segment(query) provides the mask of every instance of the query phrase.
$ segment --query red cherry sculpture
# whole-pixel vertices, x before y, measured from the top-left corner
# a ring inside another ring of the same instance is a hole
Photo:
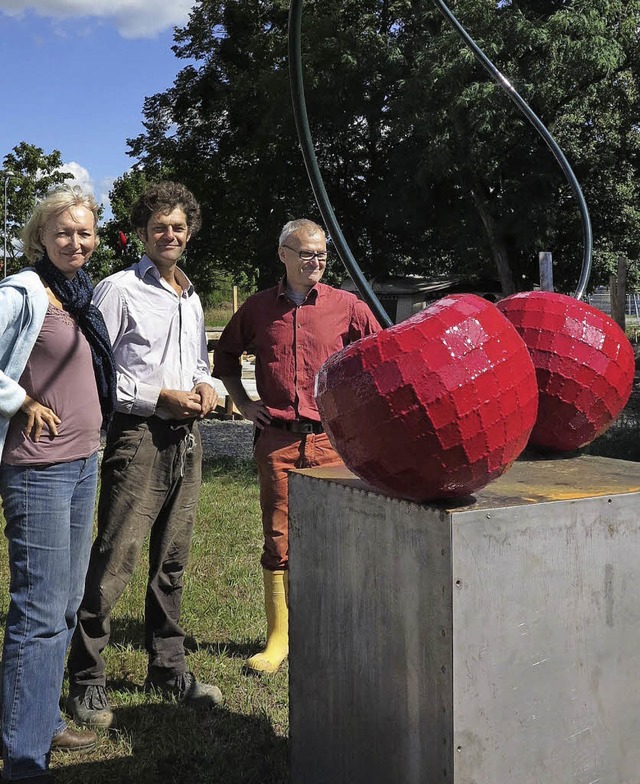
[[[536,371],[540,397],[537,421],[531,435],[530,443],[537,448],[554,451],[571,451],[587,445],[606,430],[615,420],[626,404],[631,392],[635,370],[634,352],[622,329],[608,316],[594,307],[568,296],[550,292],[537,291],[512,295],[499,302],[498,307],[515,326],[529,349]]]
[[[491,303],[479,297],[465,294],[448,296],[400,324],[357,341],[330,357],[319,370],[316,385],[317,403],[327,434],[346,465],[358,476],[388,494],[419,502],[471,494],[504,473],[525,447],[536,418],[537,394],[535,372],[526,347],[512,325]]]

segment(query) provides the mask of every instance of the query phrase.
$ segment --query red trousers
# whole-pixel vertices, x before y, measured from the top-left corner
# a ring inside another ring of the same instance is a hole
[[[260,432],[255,445],[254,452],[259,477],[264,541],[264,547],[261,562],[263,568],[272,571],[286,569],[288,560],[288,472],[292,469],[338,465],[342,463],[325,433],[302,436],[268,426]]]

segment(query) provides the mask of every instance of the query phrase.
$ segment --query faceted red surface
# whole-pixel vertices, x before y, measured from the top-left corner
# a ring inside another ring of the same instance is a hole
[[[328,359],[318,373],[316,394],[319,410],[328,436],[346,465],[358,476],[390,495],[421,501],[468,495],[503,474],[525,446],[536,418],[538,396],[534,369],[526,347],[512,325],[491,302],[467,294],[448,296],[404,322],[352,344]]]
[[[632,387],[635,369],[634,352],[623,331],[609,316],[582,301],[557,293],[536,291],[517,294],[500,301],[497,306],[515,326],[529,349],[536,371],[540,395],[538,417],[530,439],[531,446],[552,451],[571,451],[587,445],[606,430],[615,420],[628,401]]]

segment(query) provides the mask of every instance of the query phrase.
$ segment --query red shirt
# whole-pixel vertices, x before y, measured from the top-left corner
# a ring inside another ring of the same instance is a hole
[[[241,375],[241,355],[247,349],[256,355],[255,374],[258,394],[272,416],[287,420],[303,418],[320,421],[314,395],[315,377],[320,367],[327,358],[350,343],[380,330],[380,325],[367,305],[351,293],[319,283],[312,288],[303,303],[297,306],[286,297],[284,280],[279,285],[257,293],[248,298],[226,326],[215,350],[213,375],[218,378]]]

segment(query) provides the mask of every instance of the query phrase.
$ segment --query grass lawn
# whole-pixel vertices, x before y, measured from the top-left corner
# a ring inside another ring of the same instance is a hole
[[[142,560],[132,582],[113,611],[111,644],[107,650],[107,683],[117,715],[118,730],[102,734],[95,752],[71,755],[54,754],[51,762],[58,781],[67,784],[199,784],[280,784],[288,781],[288,667],[286,663],[276,675],[259,678],[242,674],[243,659],[258,648],[264,631],[261,569],[259,563],[262,542],[256,477],[252,461],[221,459],[204,464],[204,479],[190,561],[185,580],[182,623],[187,633],[188,665],[201,681],[218,683],[226,699],[223,709],[201,712],[142,693],[147,657],[141,643],[146,567]],[[5,587],[1,597],[2,628],[6,617],[8,576],[6,549],[3,544],[0,562],[0,579]]]
[[[231,306],[222,304],[223,305],[208,307],[204,312],[205,322],[206,328],[220,328],[226,326],[232,315],[233,311]]]

